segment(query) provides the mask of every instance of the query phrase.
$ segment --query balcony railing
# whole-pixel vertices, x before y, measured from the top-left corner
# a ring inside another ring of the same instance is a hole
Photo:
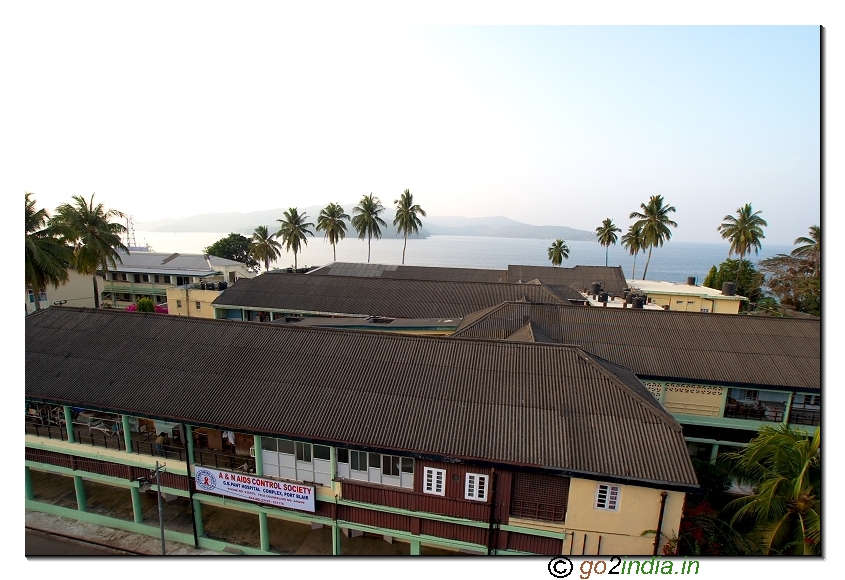
[[[782,422],[784,418],[784,410],[771,408],[761,405],[756,406],[739,404],[733,405],[728,404],[725,408],[724,417],[729,418],[752,419],[750,420],[773,422]]]
[[[811,410],[793,409],[790,414],[789,423],[801,425],[816,426],[820,426],[821,410]]]

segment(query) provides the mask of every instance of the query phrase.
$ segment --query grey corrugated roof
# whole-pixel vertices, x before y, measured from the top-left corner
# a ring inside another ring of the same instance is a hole
[[[30,398],[255,432],[469,460],[542,467],[594,477],[608,477],[663,486],[696,486],[696,480],[680,425],[642,389],[631,388],[632,374],[623,370],[613,370],[578,349],[566,346],[401,336],[379,333],[338,331],[103,310],[49,308],[26,317],[25,393]]]
[[[265,273],[249,280],[240,280],[238,284],[222,293],[212,304],[216,307],[229,307],[340,314],[360,314],[398,318],[462,318],[467,314],[505,301],[526,298],[529,302],[567,303],[544,285],[468,282],[451,282],[420,280],[405,280],[336,276],[315,276],[308,274]]]
[[[507,281],[512,283],[521,280],[526,281],[534,279],[538,279],[544,283],[553,286],[567,286],[580,292],[588,289],[591,283],[600,282],[604,291],[614,295],[622,295],[627,283],[622,270],[620,266],[613,267],[589,266],[578,265],[571,268],[544,266],[508,265]]]
[[[392,265],[363,263],[351,263],[335,262],[311,271],[308,275],[329,276],[375,277],[380,278],[470,282],[507,282],[507,274],[506,270],[497,270],[470,268],[431,267],[421,266]]]
[[[128,254],[124,252],[119,253],[121,261],[117,263],[115,268],[109,267],[109,271],[126,272],[137,272],[148,271],[158,273],[171,274],[184,272],[188,275],[201,275],[196,272],[213,272],[217,268],[224,266],[238,266],[243,264],[232,260],[209,255],[210,267],[205,255],[201,254],[168,253],[150,252],[132,252]]]
[[[576,345],[593,354],[630,369],[641,378],[646,378],[795,389],[821,389],[821,347],[820,320],[753,317],[738,315],[582,307],[560,307],[553,305],[510,302],[488,310],[481,316],[468,315],[452,338],[506,339],[529,322],[555,342]]]

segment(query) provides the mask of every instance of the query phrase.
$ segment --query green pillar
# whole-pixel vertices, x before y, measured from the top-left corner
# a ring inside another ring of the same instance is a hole
[[[332,555],[341,555],[341,532],[339,527],[335,521],[332,527]]]
[[[193,499],[194,516],[196,532],[197,537],[200,537],[204,534],[202,517],[201,512],[201,502],[197,499]]]
[[[717,457],[719,449],[719,444],[714,443],[712,446],[711,452],[710,461],[711,464],[715,464]]]
[[[781,423],[785,425],[788,424],[789,417],[794,399],[796,393],[789,393],[785,409],[784,410],[784,415],[783,419]]]
[[[70,443],[75,443],[75,439],[73,431],[72,414],[71,407],[66,404],[63,408],[66,425],[67,436]]]
[[[330,473],[332,483],[337,477],[337,462],[336,457],[337,455],[335,447],[331,446],[330,449]]]
[[[411,543],[410,550],[410,554],[413,555],[420,555],[420,542],[417,540],[412,540]]]
[[[258,435],[254,435],[254,443],[253,447],[254,453],[256,476],[262,477],[264,475],[263,470],[263,459],[261,451],[262,445],[262,437]]]
[[[268,523],[268,517],[266,512],[259,512],[260,545],[260,549],[265,552],[269,552],[270,550],[269,532]]]
[[[186,432],[185,435],[186,446],[188,459],[188,463],[191,465],[195,465],[194,449],[193,430],[191,425],[185,425]]]
[[[143,519],[143,512],[141,500],[141,494],[139,488],[134,486],[130,488],[131,494],[133,513],[133,518],[135,523],[142,523]]]
[[[32,485],[31,474],[29,467],[25,467],[25,496],[26,500],[34,500],[34,494]]]
[[[126,453],[133,453],[132,444],[130,419],[129,415],[121,415],[121,419],[123,432],[124,443],[126,447]]]
[[[78,506],[78,510],[82,512],[87,512],[87,503],[85,491],[84,486],[84,482],[82,478],[78,476],[74,476],[74,484]]]

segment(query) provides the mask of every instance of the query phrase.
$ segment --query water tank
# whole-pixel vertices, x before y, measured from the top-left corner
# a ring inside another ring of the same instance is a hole
[[[696,277],[692,276],[691,277],[687,277],[687,285],[694,286],[696,285]]]
[[[598,301],[603,303],[607,303],[608,301],[608,293],[604,292],[601,292],[598,296]]]
[[[643,298],[638,296],[633,299],[632,308],[638,309],[642,309],[643,307],[643,302],[644,304]]]
[[[601,283],[597,282],[592,282],[589,287],[589,294],[592,295],[597,295],[601,290]]]
[[[627,293],[625,297],[625,302],[630,305],[633,303],[633,298],[634,300],[635,296],[633,293]]]
[[[735,282],[724,282],[722,288],[722,294],[725,296],[733,296],[735,293]]]
[[[226,281],[221,281],[220,283],[219,281],[218,288],[220,290],[224,290],[227,288],[228,284]]]

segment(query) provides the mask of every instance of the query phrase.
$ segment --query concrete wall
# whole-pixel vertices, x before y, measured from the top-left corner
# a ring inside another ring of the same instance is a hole
[[[212,302],[220,295],[220,291],[216,290],[188,289],[177,287],[167,288],[168,315],[187,316],[201,318],[215,318],[214,308],[212,306]],[[199,302],[199,308],[196,307]]]

